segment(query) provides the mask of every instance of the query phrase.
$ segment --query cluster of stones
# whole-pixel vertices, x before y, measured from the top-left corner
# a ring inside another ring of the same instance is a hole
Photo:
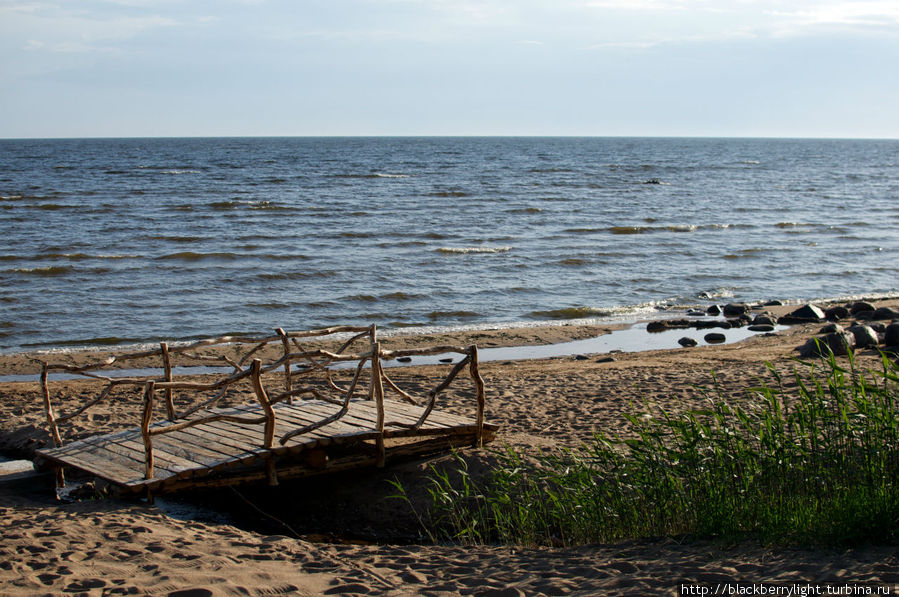
[[[826,323],[817,336],[809,340],[797,349],[802,357],[827,356],[831,353],[838,356],[845,355],[854,349],[867,348],[881,348],[892,351],[899,350],[899,311],[889,307],[876,308],[868,302],[859,301],[850,304],[830,307],[824,310],[814,304],[808,304],[779,319],[778,323],[791,324]]]
[[[716,328],[727,329],[747,327],[750,331],[761,332],[773,332],[778,321],[771,313],[764,311],[764,307],[780,305],[779,301],[772,301],[761,305],[751,306],[744,303],[732,303],[724,306],[712,305],[705,312],[699,311],[692,311],[687,314],[693,317],[700,316],[724,316],[725,320],[689,319],[675,319],[654,321],[647,324],[647,332],[659,332],[674,329],[683,329],[687,328],[704,329]],[[703,337],[705,341],[711,344],[721,343],[725,341],[725,335],[719,332],[710,332]],[[692,347],[698,344],[696,340],[685,336],[678,341],[681,346]]]

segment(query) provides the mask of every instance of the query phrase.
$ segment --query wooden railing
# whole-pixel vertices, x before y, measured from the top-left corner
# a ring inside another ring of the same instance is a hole
[[[338,420],[347,414],[357,393],[367,364],[370,370],[367,398],[376,402],[376,441],[379,464],[383,464],[385,428],[419,429],[427,420],[439,396],[467,366],[475,388],[477,443],[482,443],[485,406],[485,387],[479,371],[477,347],[445,346],[397,350],[383,350],[378,342],[376,327],[340,326],[315,330],[287,332],[278,327],[274,336],[259,338],[237,338],[228,336],[204,340],[181,346],[170,346],[164,342],[154,349],[111,356],[103,360],[79,366],[42,361],[40,380],[47,425],[55,446],[63,445],[59,425],[71,420],[111,397],[115,389],[124,386],[143,390],[140,426],[145,449],[146,479],[154,478],[153,438],[159,435],[220,420],[263,426],[260,448],[273,448],[276,417],[274,405],[285,400],[292,403],[295,398],[320,400],[340,406],[335,413],[283,434],[277,440],[282,446],[293,437],[307,433]],[[462,356],[445,377],[424,396],[416,396],[400,388],[385,372],[383,361],[454,352]],[[56,417],[51,398],[50,374],[58,372],[101,382],[103,386],[95,398],[63,415]],[[259,416],[239,416],[208,411],[246,380],[261,408]],[[421,416],[414,424],[388,420],[384,399],[391,392],[407,402],[424,406]],[[180,366],[214,363],[229,368],[230,374],[215,373],[213,381],[203,381],[194,376],[176,376],[177,368],[172,362],[177,359]],[[111,368],[130,362],[145,364],[149,361],[160,370],[160,375],[117,377],[111,375]],[[311,347],[308,341],[320,341],[337,334],[350,335],[335,351]],[[347,385],[342,386],[333,379],[334,364],[352,368],[352,377]],[[161,393],[168,423],[154,426],[154,414]],[[178,411],[175,404],[176,393],[202,398]],[[274,482],[274,459],[268,459],[270,481]],[[226,350],[241,356],[228,358]]]

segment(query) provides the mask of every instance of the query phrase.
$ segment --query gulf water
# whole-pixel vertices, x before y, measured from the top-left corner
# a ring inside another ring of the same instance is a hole
[[[623,319],[670,306],[778,299],[796,301],[843,297],[899,294],[899,140],[835,140],[622,138],[214,138],[168,139],[0,140],[0,350],[109,345],[360,323],[376,323],[382,328],[482,327],[586,319]]]

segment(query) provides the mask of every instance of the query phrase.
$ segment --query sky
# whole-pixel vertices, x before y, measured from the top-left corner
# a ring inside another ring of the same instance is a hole
[[[899,0],[7,0],[0,0],[0,138],[45,137],[417,135],[687,136],[899,138]]]

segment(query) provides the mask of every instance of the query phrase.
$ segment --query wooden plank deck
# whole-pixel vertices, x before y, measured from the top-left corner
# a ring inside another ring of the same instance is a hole
[[[37,450],[37,459],[42,466],[75,468],[104,480],[126,493],[137,492],[168,493],[188,488],[219,486],[267,479],[266,463],[274,458],[278,478],[282,479],[373,465],[378,461],[375,445],[377,410],[373,401],[352,401],[348,412],[339,419],[312,431],[291,438],[283,446],[276,440],[290,431],[319,421],[339,411],[338,405],[316,400],[275,404],[275,443],[271,449],[263,448],[264,425],[217,421],[153,436],[154,474],[152,479],[145,479],[145,450],[140,428],[91,437],[59,447]],[[477,423],[472,419],[448,413],[433,411],[421,428],[414,430],[391,424],[417,422],[424,408],[402,402],[385,400],[386,424],[384,435],[386,459],[421,456],[456,446],[470,445],[477,440]],[[259,405],[209,409],[202,415],[219,414],[253,416],[261,414]],[[491,441],[498,427],[485,422],[482,440]],[[166,427],[170,422],[155,423],[151,428]]]

